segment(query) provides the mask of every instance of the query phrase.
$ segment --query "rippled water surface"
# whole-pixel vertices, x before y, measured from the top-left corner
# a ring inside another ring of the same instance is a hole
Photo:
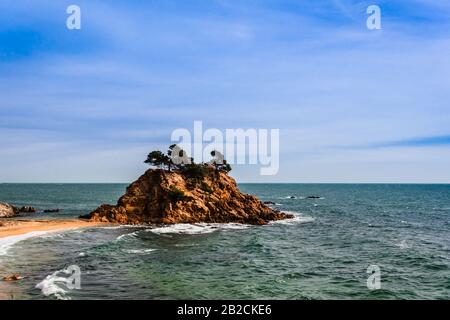
[[[138,299],[240,299],[450,299],[450,185],[339,185],[289,184],[241,184],[241,191],[257,195],[262,201],[273,201],[278,209],[294,213],[297,218],[261,226],[254,226],[210,224],[139,227],[117,227],[95,228],[41,235],[13,243],[0,242],[0,275],[18,273],[25,276],[24,280],[0,288],[5,294],[22,299]],[[68,218],[87,213],[102,203],[115,203],[127,185],[115,184],[30,185],[0,184],[0,200],[19,205],[31,205],[41,208],[62,208],[62,212],[54,214],[34,214],[32,218]],[[63,271],[72,265],[78,265],[81,271],[81,289],[68,289],[57,277],[68,277]],[[381,271],[381,290],[367,290],[368,265],[378,265]],[[306,199],[313,194],[321,199]]]

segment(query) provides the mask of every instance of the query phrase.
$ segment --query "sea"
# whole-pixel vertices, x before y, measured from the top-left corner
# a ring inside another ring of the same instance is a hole
[[[109,226],[50,233],[39,232],[0,240],[0,276],[17,273],[24,277],[22,281],[0,283],[0,295],[13,299],[450,299],[450,185],[376,184],[238,184],[241,191],[258,196],[263,201],[271,201],[274,208],[295,215],[294,219],[274,222],[263,226],[232,224],[187,224],[144,226]],[[30,205],[40,209],[60,208],[60,213],[27,215],[26,219],[67,219],[88,213],[103,203],[114,204],[125,191],[127,184],[0,184],[0,201],[18,205]]]

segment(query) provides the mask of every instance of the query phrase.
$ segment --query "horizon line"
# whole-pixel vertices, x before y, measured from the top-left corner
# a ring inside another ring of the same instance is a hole
[[[275,182],[236,182],[239,184],[389,184],[393,185],[397,184],[410,185],[450,185],[450,181],[448,182]],[[130,184],[134,182],[132,181],[130,182],[0,182],[0,185],[5,184]]]

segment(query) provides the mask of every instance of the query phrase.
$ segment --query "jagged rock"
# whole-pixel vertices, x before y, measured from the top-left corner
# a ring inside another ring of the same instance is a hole
[[[18,212],[17,208],[16,208],[13,206],[6,203],[0,203],[0,217],[4,218],[11,217],[15,216]]]
[[[264,201],[263,204],[270,205],[275,205],[275,202],[269,201]]]
[[[80,217],[94,221],[128,224],[157,223],[196,223],[200,222],[219,223],[226,223],[230,222],[262,225],[272,220],[279,220],[294,217],[272,209],[262,203],[254,196],[241,193],[237,187],[235,180],[223,172],[218,172],[212,168],[208,168],[206,174],[196,178],[182,172],[170,172],[158,169],[150,169],[128,187],[125,194],[121,197],[116,205],[103,204],[91,213]]]
[[[5,203],[0,203],[0,218],[4,218],[17,216],[21,213],[33,213],[37,211],[34,207],[28,206],[23,206],[19,208],[16,207],[12,205]]]

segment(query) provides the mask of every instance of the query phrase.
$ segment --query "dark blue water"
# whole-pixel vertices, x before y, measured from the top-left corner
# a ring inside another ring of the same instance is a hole
[[[191,225],[157,226],[149,228],[123,227],[86,229],[31,238],[7,247],[0,257],[0,275],[16,272],[26,276],[24,280],[0,289],[17,299],[100,299],[224,299],[228,298],[257,299],[450,299],[450,185],[362,185],[302,184],[241,184],[241,191],[257,195],[262,201],[273,201],[278,209],[295,213],[295,220],[259,226],[219,225]],[[87,213],[102,203],[115,203],[127,185],[99,184],[43,185],[1,184],[0,189],[0,200],[17,205],[31,205],[41,209],[60,208],[62,212],[54,214],[33,213],[32,218],[65,218]],[[78,265],[81,271],[81,289],[69,289],[55,280],[69,265]],[[368,265],[377,265],[380,270],[380,289],[371,290],[367,287]],[[311,195],[319,195],[321,199],[305,199]]]

